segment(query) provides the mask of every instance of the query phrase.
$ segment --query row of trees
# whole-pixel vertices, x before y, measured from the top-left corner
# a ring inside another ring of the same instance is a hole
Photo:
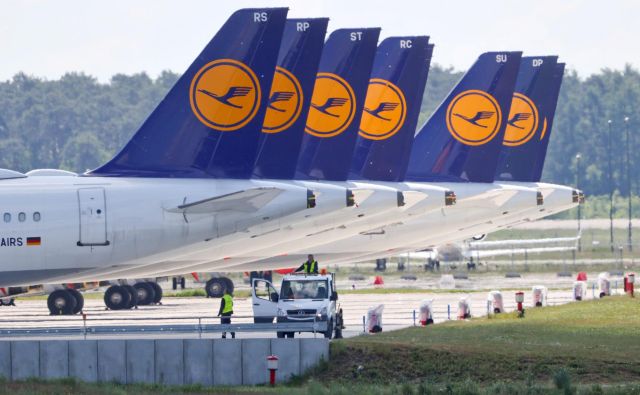
[[[56,80],[45,80],[20,73],[8,81],[0,82],[0,167],[24,171],[36,168],[60,168],[81,172],[100,165],[122,147],[179,77],[176,73],[164,72],[154,80],[144,73],[132,75],[114,75],[108,83],[100,83],[93,77],[80,73],[69,73]],[[640,113],[640,73],[628,65],[624,70],[604,70],[585,79],[580,79],[575,72],[567,72],[562,87],[551,141],[544,171],[544,180],[562,184],[575,184],[576,170],[575,154],[581,153],[581,187],[590,195],[608,194],[610,184],[624,196],[627,192],[627,175],[624,163],[626,143],[623,119],[628,116],[631,139],[631,170],[634,194],[638,192],[640,185],[637,175],[640,165],[636,153],[640,143]],[[422,123],[428,117],[460,77],[461,73],[435,65],[431,69],[420,118]],[[612,120],[612,150],[607,150],[608,119]],[[612,178],[608,173],[608,160],[610,154],[613,165]]]

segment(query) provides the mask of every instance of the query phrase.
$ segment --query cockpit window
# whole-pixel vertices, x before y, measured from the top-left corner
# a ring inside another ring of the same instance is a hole
[[[328,284],[327,280],[286,280],[282,283],[280,299],[324,299],[328,297]]]

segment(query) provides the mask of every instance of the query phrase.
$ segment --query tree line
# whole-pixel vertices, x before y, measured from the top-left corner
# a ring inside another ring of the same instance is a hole
[[[56,80],[48,80],[19,73],[9,80],[0,83],[0,167],[23,171],[39,168],[59,168],[79,172],[94,168],[105,162],[124,145],[179,77],[176,73],[165,71],[154,79],[143,73],[131,75],[116,74],[106,83],[101,83],[94,77],[81,73],[68,73]],[[636,175],[640,169],[640,161],[637,157],[637,149],[640,144],[640,73],[633,67],[627,66],[622,70],[603,70],[586,78],[580,78],[575,71],[565,72],[543,175],[543,181],[575,186],[577,171],[576,154],[580,153],[580,187],[589,195],[607,195],[611,185],[618,195],[625,196],[629,192],[625,158],[627,141],[625,127],[629,127],[630,143],[632,192],[638,194],[640,181]],[[435,65],[430,72],[420,116],[420,124],[426,120],[451,89],[463,73]],[[609,126],[607,120],[611,120],[611,151],[608,140]],[[611,178],[609,174],[609,158],[611,158]],[[628,123],[623,122],[625,117],[629,117]]]

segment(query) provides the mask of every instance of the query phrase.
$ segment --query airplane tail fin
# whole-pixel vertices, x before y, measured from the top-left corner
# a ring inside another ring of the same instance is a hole
[[[353,156],[350,179],[365,179],[379,181],[399,181],[403,179],[406,172],[409,154],[413,141],[429,70],[433,46],[429,44],[429,37],[422,36],[412,37],[391,37],[384,40],[378,47],[370,80],[361,120],[358,138]]]
[[[293,179],[303,136],[317,72],[324,43],[328,22],[327,17],[317,19],[291,19],[287,20],[279,53],[277,65],[259,145],[258,153],[253,172],[254,178]]]
[[[410,155],[406,180],[417,181],[492,182],[494,175],[506,125],[522,52],[489,52],[482,54],[416,135]]]
[[[147,119],[133,137],[115,157],[103,166],[86,174],[94,176],[211,178],[249,178],[253,169],[258,141],[269,97],[269,93],[288,8],[268,8],[264,9],[245,9],[237,11],[231,16]]]
[[[534,169],[532,180],[537,182],[541,180],[544,164],[546,158],[547,150],[551,135],[552,127],[562,82],[566,64],[564,63],[557,63],[555,69],[552,84],[554,88],[550,93],[551,99],[548,103],[547,119],[548,119],[547,132],[540,137],[541,141],[537,157],[535,158]]]
[[[341,29],[334,31],[326,42],[321,58],[303,139],[297,164],[297,177],[309,179],[342,181],[346,180],[348,175],[367,89],[368,82],[375,54],[377,41],[380,33],[380,28],[365,28],[361,29]]]
[[[495,176],[496,179],[506,181],[539,182],[546,152],[546,148],[549,138],[561,81],[561,75],[557,79],[557,56],[546,56],[544,57],[526,57],[522,58],[502,148]]]

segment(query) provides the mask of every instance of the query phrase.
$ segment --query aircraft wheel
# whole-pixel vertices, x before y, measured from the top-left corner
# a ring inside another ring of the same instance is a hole
[[[152,282],[148,282],[153,288],[155,292],[155,296],[153,302],[154,303],[159,305],[161,301],[163,296],[163,291],[160,285],[156,282],[150,281]]]
[[[138,305],[149,305],[153,303],[155,298],[155,291],[152,285],[146,282],[137,282],[133,287],[135,288],[137,295]]]
[[[133,286],[129,285],[123,285],[122,287],[128,292],[130,296],[129,303],[126,309],[130,309],[137,308],[138,304],[138,296],[137,291]]]
[[[224,291],[226,288],[226,283],[223,278],[214,277],[208,280],[205,286],[205,290],[208,297],[213,298],[220,298],[224,295]]]
[[[285,338],[286,333],[284,332],[277,332],[277,338]]]
[[[226,277],[221,277],[225,284],[225,289],[226,289],[231,293],[233,293],[234,289],[234,284],[232,280]]]
[[[172,279],[172,289],[175,290],[177,289],[177,279],[178,278],[174,277]]]
[[[75,297],[71,293],[66,290],[56,290],[48,296],[47,304],[51,315],[72,315],[77,303]]]
[[[180,281],[180,285],[181,289],[185,289],[185,284],[186,282],[184,277],[181,277]]]
[[[131,296],[127,290],[123,287],[119,285],[113,285],[106,290],[104,297],[104,301],[107,308],[113,310],[120,310],[128,308],[130,302]]]
[[[82,293],[75,289],[70,288],[66,290],[74,297],[76,301],[76,305],[74,309],[73,310],[73,314],[77,314],[81,312],[83,310],[84,304],[84,298],[82,294]]]

